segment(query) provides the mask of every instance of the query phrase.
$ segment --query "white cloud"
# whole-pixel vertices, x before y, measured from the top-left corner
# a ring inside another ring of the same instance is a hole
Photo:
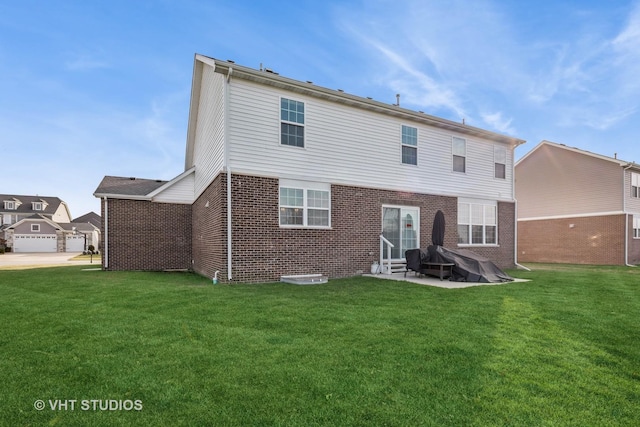
[[[484,122],[488,124],[492,129],[495,129],[499,132],[511,135],[516,135],[517,133],[515,129],[511,126],[512,122],[512,118],[504,118],[502,112],[494,112],[492,113],[481,113],[481,116]]]

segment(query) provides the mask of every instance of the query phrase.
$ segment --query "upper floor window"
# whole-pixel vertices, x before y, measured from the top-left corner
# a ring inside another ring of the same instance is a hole
[[[453,171],[458,172],[466,172],[466,140],[461,138],[453,137],[452,140],[452,157]]]
[[[506,161],[507,155],[506,148],[501,146],[494,146],[494,178],[505,179],[506,177],[506,165],[507,159]]]
[[[31,231],[34,232],[40,232],[40,224],[31,224]]]
[[[417,128],[412,127],[403,125],[402,128],[402,135],[401,139],[402,145],[402,163],[407,164],[413,165],[417,165],[417,144],[418,146]]]
[[[15,202],[13,201],[4,201],[4,209],[7,210],[15,210],[16,208]]]
[[[32,209],[38,211],[44,210],[43,209],[43,203],[41,202],[33,202],[32,205]]]
[[[279,192],[279,203],[280,219],[279,221],[281,226],[305,227],[330,227],[330,185],[326,184],[281,180]]]
[[[459,201],[458,206],[458,244],[485,245],[493,245],[497,244],[497,206],[495,203],[485,202]]]
[[[281,144],[299,147],[304,147],[304,102],[281,98]]]
[[[640,198],[640,174],[635,173],[631,173],[631,196],[636,198]]]
[[[636,238],[640,238],[640,216],[633,215],[633,237]]]

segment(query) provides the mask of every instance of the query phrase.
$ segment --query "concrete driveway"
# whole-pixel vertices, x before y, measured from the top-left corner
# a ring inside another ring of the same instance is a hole
[[[93,260],[93,264],[90,264],[90,260],[71,260],[81,252],[68,253],[11,253],[0,254],[0,269],[18,269],[35,268],[53,266],[78,265],[93,265],[100,268],[101,264],[100,255],[94,255]]]

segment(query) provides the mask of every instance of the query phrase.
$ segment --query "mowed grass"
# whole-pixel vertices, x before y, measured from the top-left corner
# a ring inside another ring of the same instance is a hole
[[[80,425],[362,426],[410,426],[573,425],[577,426],[640,425],[640,269],[607,267],[538,266],[531,272],[509,272],[532,282],[451,290],[400,282],[358,277],[308,287],[285,284],[239,285],[212,285],[208,279],[193,274],[85,271],[86,266],[0,271],[0,320],[3,326],[0,336],[0,424],[9,426]],[[82,408],[82,400],[141,401],[141,410]],[[68,401],[66,410],[50,409],[57,400]],[[33,407],[38,399],[46,405],[42,411]]]

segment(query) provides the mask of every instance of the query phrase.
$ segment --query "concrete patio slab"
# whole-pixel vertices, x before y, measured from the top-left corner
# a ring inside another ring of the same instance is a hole
[[[371,277],[379,279],[402,281],[423,285],[451,289],[456,289],[476,286],[499,285],[528,282],[530,280],[514,278],[514,281],[510,282],[489,283],[467,282],[458,282],[446,280],[441,280],[437,277],[425,276],[423,275],[419,276],[412,272],[408,272],[405,277],[404,272],[396,272],[391,274],[364,274],[365,277]]]

